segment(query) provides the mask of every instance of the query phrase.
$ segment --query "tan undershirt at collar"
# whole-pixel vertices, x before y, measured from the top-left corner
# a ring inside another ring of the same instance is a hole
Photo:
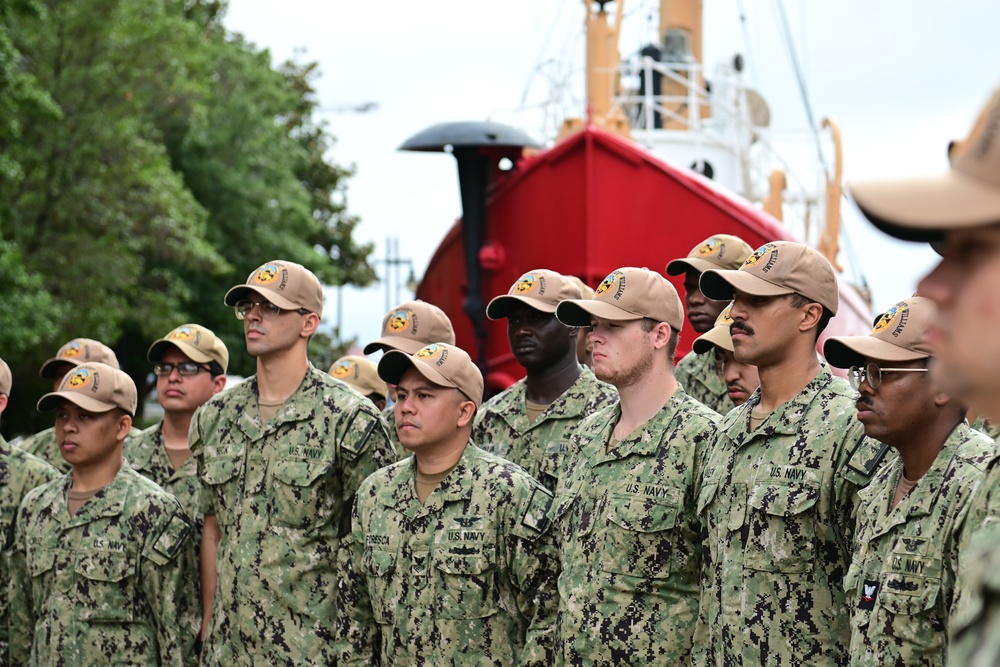
[[[751,410],[750,417],[750,426],[751,430],[755,430],[770,416],[770,412],[759,411],[755,408]]]
[[[280,407],[284,405],[285,401],[275,402],[264,402],[258,398],[258,406],[262,424],[266,424],[270,419],[274,417]]]
[[[439,473],[426,474],[417,469],[415,483],[418,498],[423,505],[432,493],[438,488],[443,479],[458,465],[457,465]]]
[[[67,504],[70,516],[73,517],[80,509],[83,505],[105,487],[100,488],[88,491],[73,491],[71,488],[67,493]]]
[[[529,424],[534,424],[544,411],[548,408],[550,404],[543,404],[535,403],[526,400],[526,408]]]
[[[919,480],[914,480],[912,481],[907,479],[901,474],[896,488],[894,498],[892,504],[892,509],[895,509],[901,500],[912,490]]]
[[[191,450],[187,447],[176,448],[165,445],[164,449],[169,459],[172,468],[176,471],[192,456]]]

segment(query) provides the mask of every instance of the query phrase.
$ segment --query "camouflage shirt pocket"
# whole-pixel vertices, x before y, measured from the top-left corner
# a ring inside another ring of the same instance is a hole
[[[679,509],[676,505],[656,501],[649,498],[633,496],[615,496],[610,499],[608,510],[608,523],[605,528],[602,549],[602,569],[609,572],[651,579],[664,579],[670,575],[670,563]]]
[[[332,461],[320,459],[291,459],[275,461],[271,472],[274,479],[270,517],[272,525],[277,525],[307,529],[317,525],[324,525],[331,512],[330,505],[332,499],[322,486],[321,478],[330,468]]]
[[[455,544],[451,544],[434,555],[437,591],[436,599],[438,606],[436,614],[438,618],[455,620],[484,618],[497,614],[499,602],[499,590],[497,576],[496,546],[492,545],[470,545],[466,547]]]
[[[816,555],[815,536],[816,529],[814,508],[820,497],[819,485],[791,482],[782,484],[754,484],[748,496],[747,531],[745,554],[745,564],[747,568],[760,571],[787,573],[802,573],[812,569]]]
[[[136,563],[126,552],[112,551],[89,551],[79,554],[76,564],[78,608],[81,620],[96,622],[124,623],[133,621],[133,607],[131,598],[134,594]]]
[[[228,526],[234,522],[236,514],[236,506],[238,495],[234,486],[234,481],[240,469],[242,461],[242,456],[226,456],[224,457],[206,458],[203,463],[202,479],[210,490],[211,504],[215,512],[216,519],[221,526]]]
[[[396,568],[397,549],[393,548],[382,549],[378,548],[366,547],[362,560],[362,567],[367,577],[369,597],[375,621],[380,624],[394,624],[396,599],[394,593],[393,579]]]
[[[919,646],[927,649],[934,648],[943,650],[947,616],[943,608],[935,613],[941,588],[941,580],[937,578],[888,573],[879,595],[878,627],[884,628],[887,633],[910,645]]]

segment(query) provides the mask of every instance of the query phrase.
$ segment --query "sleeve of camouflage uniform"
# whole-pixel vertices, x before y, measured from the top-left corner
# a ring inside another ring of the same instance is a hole
[[[342,541],[342,550],[348,555],[338,582],[337,599],[337,622],[339,626],[335,636],[339,639],[336,653],[340,667],[371,665],[380,644],[379,629],[375,621],[366,580],[362,567],[364,552],[364,534],[359,499],[354,504],[352,515],[352,532]]]
[[[859,490],[865,487],[885,459],[885,446],[878,442],[865,437],[863,424],[854,419],[841,437],[841,443],[837,450],[839,457],[835,470],[835,498],[836,524],[834,528],[838,535],[842,552],[845,562],[849,564],[853,556],[855,526],[860,505]]]
[[[203,433],[203,405],[194,412],[189,430],[188,439],[190,449],[197,462],[197,467],[200,478],[203,468],[203,450],[207,439]],[[214,508],[213,491],[208,485],[202,483],[199,501],[199,509],[204,516],[214,516],[216,513]]]
[[[350,507],[357,491],[363,481],[373,472],[396,461],[395,451],[386,433],[383,420],[373,409],[361,403],[337,435],[339,439],[339,451],[343,477],[343,507]],[[350,531],[349,513],[345,511],[339,533],[346,536]]]
[[[23,504],[18,512],[13,546],[11,550],[10,567],[10,578],[8,582],[8,593],[10,606],[9,623],[9,665],[29,665],[35,623],[34,608],[32,597],[31,578],[27,571],[25,554],[26,534],[24,529],[29,514]]]
[[[517,487],[507,519],[508,528],[504,544],[511,586],[516,593],[516,604],[528,623],[524,646],[518,661],[518,665],[536,665],[540,667],[553,664],[555,655],[556,616],[559,602],[557,583],[559,571],[559,557],[554,538],[554,531],[550,530],[550,513],[552,506],[552,495],[542,486],[529,478],[531,484]]]
[[[194,652],[194,643],[200,628],[198,613],[200,609],[197,593],[197,572],[191,568],[192,558],[188,552],[193,549],[194,542],[191,538],[191,523],[177,501],[171,501],[151,506],[150,511],[152,525],[144,545],[140,576],[145,596],[150,606],[160,651],[160,665],[181,667],[198,664]]]

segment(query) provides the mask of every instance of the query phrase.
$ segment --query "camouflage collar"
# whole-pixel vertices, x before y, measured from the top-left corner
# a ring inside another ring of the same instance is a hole
[[[248,406],[246,410],[242,411],[237,421],[237,425],[250,441],[256,441],[288,422],[308,421],[324,404],[315,400],[315,394],[323,392],[327,382],[336,382],[333,378],[320,371],[310,363],[302,382],[299,386],[266,424],[261,424],[260,415],[257,403],[259,395],[257,376],[252,376],[231,391],[240,390],[243,395],[238,399],[229,399]]]
[[[747,441],[759,435],[792,435],[798,433],[803,423],[803,418],[808,412],[821,393],[830,389],[837,391],[844,389],[839,384],[849,387],[845,381],[832,375],[829,367],[824,360],[817,375],[794,397],[773,411],[759,428],[753,431],[748,430],[751,410],[761,401],[761,390],[759,386],[744,405],[723,417],[721,427],[734,442],[740,442],[739,434],[745,431],[748,435],[743,439]]]
[[[409,516],[415,516],[426,511],[433,511],[441,508],[446,503],[471,498],[473,489],[473,476],[472,471],[475,466],[475,462],[483,452],[470,441],[458,463],[430,496],[424,506],[420,503],[415,493],[416,459],[414,455],[396,465],[396,473],[387,479],[387,493],[379,494],[379,500],[383,505],[403,512]]]
[[[611,452],[606,452],[606,447],[611,437],[614,427],[621,415],[621,406],[618,402],[608,411],[609,419],[597,438],[593,442],[599,446],[600,450],[597,454],[596,464],[622,459],[631,455],[648,456],[656,455],[660,451],[663,442],[673,436],[670,425],[684,400],[689,398],[679,385],[677,390],[658,412],[650,420],[624,440]]]
[[[494,398],[486,408],[500,417],[517,433],[522,434],[544,423],[548,418],[575,419],[584,416],[590,394],[590,389],[597,380],[591,369],[585,366],[573,384],[554,401],[547,408],[534,423],[529,423],[526,408],[526,379],[523,378]]]
[[[150,463],[156,448],[163,449],[162,430],[162,421],[140,432],[138,437],[135,438],[128,450],[128,455],[134,469],[139,470],[146,469]]]
[[[68,517],[67,527],[83,525],[100,518],[121,515],[128,499],[133,481],[130,476],[139,474],[132,471],[129,463],[123,459],[123,465],[111,482],[85,503],[73,517]],[[72,482],[72,473],[68,473],[64,479],[64,496],[68,492]]]

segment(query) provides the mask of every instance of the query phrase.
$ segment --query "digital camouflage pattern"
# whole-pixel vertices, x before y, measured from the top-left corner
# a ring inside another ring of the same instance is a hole
[[[14,541],[14,529],[18,508],[29,491],[38,486],[60,476],[59,471],[44,461],[15,447],[10,446],[0,435],[0,527],[2,531],[3,549],[0,553],[0,582],[10,582],[10,556]],[[8,595],[0,593],[0,665],[7,665],[8,643]]]
[[[701,557],[700,528],[696,509],[703,467],[719,416],[679,390],[653,418],[609,452],[605,451],[622,411],[617,403],[584,421],[579,432],[587,435],[581,453],[573,459],[556,499],[554,530],[561,549],[562,572],[559,577],[558,658],[566,665],[689,664],[697,613]]]
[[[310,366],[299,388],[266,424],[261,424],[255,376],[207,401],[193,416],[190,444],[205,488],[202,511],[217,518],[222,534],[217,556],[218,579],[210,628],[202,652],[202,665],[332,664],[336,614],[334,594],[341,573],[339,548],[342,535],[348,532],[353,494],[367,476],[395,459],[381,420],[371,402],[336,379]]]
[[[549,666],[552,660],[558,557],[549,526],[550,494],[518,466],[483,451],[470,443],[459,462],[422,505],[415,493],[416,459],[410,458],[377,472],[362,485],[354,512],[349,574],[341,580],[338,601],[341,625],[338,665],[528,665]]]
[[[179,469],[174,470],[166,452],[162,436],[162,421],[139,432],[137,436],[126,440],[124,447],[124,456],[127,463],[135,470],[148,479],[152,480],[176,498],[192,522],[192,537],[193,547],[190,551],[196,558],[193,565],[197,570],[200,556],[201,535],[204,522],[204,516],[201,505],[203,486],[198,474],[197,463],[193,457],[184,462]],[[198,592],[200,597],[200,578]]]
[[[947,665],[955,667],[993,667],[1000,663],[1000,456],[991,461],[985,480],[972,499],[959,551],[959,565],[956,598],[949,628],[951,640],[947,649]]]
[[[954,599],[961,536],[965,531],[970,498],[983,481],[988,463],[994,458],[996,447],[992,440],[962,423],[953,431],[930,468],[894,509],[891,505],[904,467],[901,457],[881,468],[867,488],[861,489],[853,559],[845,584],[852,616],[851,665],[942,665],[944,661],[948,621]]]
[[[996,441],[1000,441],[1000,427],[992,420],[983,416],[979,416],[972,425],[972,428],[981,432]]]
[[[54,426],[23,439],[15,446],[49,463],[63,473],[69,472],[71,468],[70,464],[66,462],[59,447]],[[132,439],[138,436],[141,430],[133,427],[126,437],[126,444]]]
[[[704,525],[705,556],[701,615],[696,636],[695,664],[760,665],[841,665],[847,662],[851,630],[844,581],[850,562],[857,489],[870,481],[887,448],[862,444],[863,425],[855,419],[855,393],[846,380],[834,377],[824,362],[820,372],[799,394],[770,414],[756,430],[749,430],[750,410],[761,400],[759,388],[745,404],[723,417],[705,472],[697,509]]]
[[[584,367],[578,379],[531,424],[528,419],[526,401],[526,380],[522,379],[484,404],[477,413],[472,440],[482,444],[483,449],[520,465],[552,492],[556,490],[567,458],[577,454],[578,445],[574,445],[578,427],[583,419],[618,401],[618,394],[614,387],[597,379],[589,368]]]
[[[71,473],[32,490],[23,502],[18,515],[12,560],[10,651],[11,665],[79,666],[84,665],[118,665],[179,666],[195,664],[193,648],[200,626],[200,608],[195,580],[199,574],[185,567],[191,560],[182,553],[191,548],[189,520],[174,498],[124,464],[111,483],[86,502],[72,518],[65,501],[72,481]]]
[[[724,379],[723,356],[717,349],[704,354],[688,353],[678,362],[674,370],[675,377],[686,393],[721,415],[725,415],[735,407],[728,394],[726,383]]]

